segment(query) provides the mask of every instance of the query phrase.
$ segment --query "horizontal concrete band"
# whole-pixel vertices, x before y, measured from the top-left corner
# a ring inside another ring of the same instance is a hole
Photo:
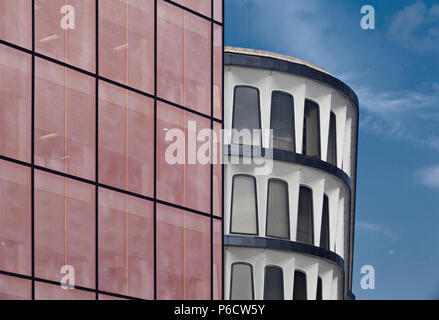
[[[358,115],[358,111],[359,101],[357,96],[353,90],[350,87],[340,80],[331,75],[306,65],[265,56],[260,56],[248,54],[226,52],[224,55],[224,65],[229,65],[255,68],[279,71],[302,76],[314,80],[319,81],[332,87],[343,93],[345,95],[351,100],[356,109]]]
[[[268,238],[244,235],[224,235],[224,246],[229,246],[253,248],[278,250],[294,252],[309,255],[327,260],[334,263],[344,271],[345,271],[345,267],[344,259],[337,254],[324,248],[318,247],[313,245],[282,239],[272,238]]]
[[[279,161],[283,161],[311,167],[328,173],[338,178],[351,190],[352,188],[352,180],[344,171],[330,163],[320,160],[316,158],[293,152],[275,149],[262,148],[257,146],[235,145],[225,145],[224,152],[224,156],[253,157],[258,156],[268,158]]]

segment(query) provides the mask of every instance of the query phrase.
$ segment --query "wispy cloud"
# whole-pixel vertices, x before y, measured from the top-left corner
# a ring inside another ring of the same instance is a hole
[[[359,97],[362,110],[364,114],[361,119],[360,126],[363,129],[378,135],[384,135],[393,137],[402,140],[413,143],[421,144],[439,151],[439,83],[425,83],[420,85],[415,90],[399,90],[395,91],[387,90],[373,90],[369,88],[361,87],[356,90]]]
[[[436,82],[432,84],[424,84],[422,89],[418,90],[383,91],[379,91],[377,92],[367,88],[359,88],[358,93],[363,98],[361,99],[363,109],[381,116],[386,116],[397,113],[411,112],[415,110],[419,110],[425,108],[438,108],[438,114],[439,112],[439,86]]]
[[[398,235],[393,231],[389,228],[383,225],[378,224],[359,220],[355,224],[356,228],[370,233],[371,232],[381,234],[388,238],[390,240],[396,240],[398,239]]]
[[[430,138],[429,141],[430,147],[438,151],[439,151],[439,137],[432,137],[434,138]]]
[[[426,168],[419,169],[416,173],[419,182],[424,185],[430,187],[439,188],[439,165],[434,166]]]
[[[400,44],[407,49],[419,53],[435,53],[439,52],[439,5],[435,4],[431,8],[427,8],[423,2],[420,1],[408,6],[396,13],[388,27],[387,36],[392,40]]]

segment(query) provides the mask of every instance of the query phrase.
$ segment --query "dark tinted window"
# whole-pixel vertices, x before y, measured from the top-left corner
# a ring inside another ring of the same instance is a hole
[[[328,162],[334,165],[337,165],[337,156],[336,129],[336,118],[335,114],[331,112],[330,119],[329,134],[328,141],[328,145],[327,162]]]
[[[271,105],[271,119],[270,126],[273,131],[273,148],[294,152],[295,148],[294,103],[293,95],[278,91],[273,91]]]
[[[303,137],[303,154],[314,157],[320,158],[320,139],[319,110],[319,106],[314,102],[306,99],[305,104],[304,116]]]
[[[316,300],[322,300],[322,280],[319,276],[318,278],[317,287]]]
[[[313,207],[312,190],[304,186],[300,186],[299,197],[298,217],[297,226],[297,241],[306,243],[313,244]]]
[[[284,300],[283,287],[283,273],[281,268],[273,266],[268,266],[265,268],[264,289],[264,300]]]
[[[324,195],[323,207],[322,216],[321,230],[320,243],[320,247],[330,250],[329,249],[329,200],[327,195]]]
[[[293,301],[294,300],[307,300],[307,290],[306,277],[305,273],[304,273],[300,271],[295,271],[294,278]]]
[[[246,86],[236,86],[234,92],[233,121],[233,129],[240,131],[244,129],[252,130],[261,128],[259,96],[259,92],[257,88]],[[251,136],[243,135],[238,135],[234,132],[232,135],[232,143],[237,144],[248,144],[261,145],[261,134],[250,131]],[[255,133],[256,138],[252,138]]]

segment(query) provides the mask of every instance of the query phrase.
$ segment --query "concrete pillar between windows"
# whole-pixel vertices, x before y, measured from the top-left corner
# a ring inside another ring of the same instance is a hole
[[[306,84],[305,82],[301,85],[296,87],[294,95],[294,104],[295,126],[296,152],[301,154],[303,151],[303,133],[304,111],[306,91]]]
[[[321,143],[320,141],[321,149],[321,158],[323,161],[327,161],[328,140],[329,134],[330,116],[331,108],[332,94],[328,94],[323,96],[319,102],[320,118],[320,133]]]

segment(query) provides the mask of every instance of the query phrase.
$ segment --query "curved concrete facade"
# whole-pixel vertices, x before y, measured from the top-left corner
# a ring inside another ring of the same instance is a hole
[[[243,276],[246,267],[251,269],[252,286],[253,294],[248,296],[259,300],[267,297],[265,268],[274,266],[282,271],[282,297],[288,301],[294,297],[294,276],[296,271],[306,274],[306,299],[347,299],[351,297],[356,175],[358,127],[358,100],[355,94],[348,86],[325,71],[300,60],[271,53],[239,48],[225,48],[224,66],[224,128],[231,130],[233,123],[235,92],[236,86],[248,86],[258,90],[260,109],[260,125],[262,130],[271,129],[272,92],[277,91],[291,95],[294,100],[294,151],[289,151],[273,149],[272,141],[262,133],[262,142],[255,147],[233,145],[232,137],[225,137],[225,153],[228,160],[224,172],[224,209],[225,259],[224,298],[237,298],[231,292],[239,270],[233,266],[240,263],[246,264],[239,275]],[[255,182],[256,206],[256,231],[251,234],[232,231],[233,200],[234,186],[234,177],[240,175],[251,177]],[[287,187],[288,237],[281,239],[267,235],[268,182],[273,180],[280,181]],[[318,116],[319,156],[313,157],[303,154],[305,101],[312,101],[318,105]],[[312,240],[308,243],[298,242],[299,190],[302,186],[310,189],[312,196]],[[325,228],[329,232],[327,248],[320,248],[324,197],[329,219]],[[332,164],[328,162],[328,141],[332,141],[331,147],[336,156],[332,156]],[[330,118],[335,119],[334,136],[330,139]],[[254,160],[260,158],[258,164]]]

